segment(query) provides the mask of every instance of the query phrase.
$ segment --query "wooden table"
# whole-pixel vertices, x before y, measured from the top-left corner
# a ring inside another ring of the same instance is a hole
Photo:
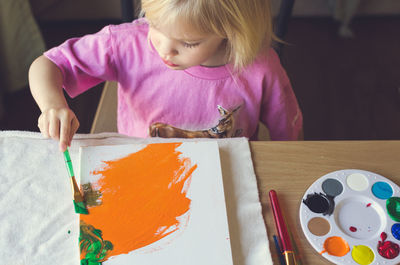
[[[330,172],[343,169],[360,169],[374,172],[388,178],[400,186],[400,141],[300,141],[298,142],[250,142],[255,169],[258,180],[263,213],[267,228],[272,256],[275,264],[279,264],[272,235],[277,234],[268,196],[269,189],[276,189],[279,199],[281,208],[285,209],[283,214],[292,233],[299,252],[302,264],[332,264],[316,252],[308,242],[302,231],[298,214],[302,197],[310,185],[318,178]]]

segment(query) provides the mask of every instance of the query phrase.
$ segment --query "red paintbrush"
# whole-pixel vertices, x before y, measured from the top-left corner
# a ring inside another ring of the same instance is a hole
[[[297,264],[291,242],[283,216],[280,208],[278,199],[275,190],[270,190],[269,195],[274,216],[276,227],[280,240],[282,247],[283,254],[285,258],[286,265],[297,265]]]

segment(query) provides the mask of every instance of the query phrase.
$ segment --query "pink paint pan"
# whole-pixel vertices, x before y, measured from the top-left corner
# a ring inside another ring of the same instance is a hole
[[[301,226],[305,236],[314,249],[325,258],[336,264],[359,264],[363,265],[374,264],[400,264],[400,187],[387,178],[372,172],[355,169],[346,169],[329,173],[319,178],[308,188],[303,197],[299,211]]]

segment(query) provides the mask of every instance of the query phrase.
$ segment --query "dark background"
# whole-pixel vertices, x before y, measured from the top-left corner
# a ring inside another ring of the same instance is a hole
[[[289,24],[289,29],[285,39],[288,43],[283,50],[282,63],[286,69],[303,112],[305,140],[333,140],[400,139],[400,16],[379,17],[375,16],[358,16],[353,19],[351,26],[355,36],[349,39],[339,37],[337,33],[339,24],[330,17],[293,18]],[[5,115],[0,121],[0,129],[5,130],[21,130],[38,131],[37,122],[40,112],[27,88],[21,91],[4,95]],[[80,21],[48,22],[38,21],[48,49],[58,45],[68,38],[96,32],[106,25],[120,23],[114,20],[102,20],[98,21]],[[75,111],[81,124],[78,133],[89,133],[91,125],[102,89],[102,84],[74,99],[68,99],[71,108]]]

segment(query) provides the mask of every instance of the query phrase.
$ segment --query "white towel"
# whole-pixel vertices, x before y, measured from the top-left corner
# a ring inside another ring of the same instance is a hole
[[[62,154],[58,148],[58,143],[53,140],[43,138],[39,133],[15,131],[0,131],[0,265],[79,265],[78,239],[79,235],[78,215],[74,213],[71,189]],[[235,265],[251,265],[272,264],[266,230],[261,210],[256,179],[253,168],[248,141],[244,138],[218,140],[224,184],[233,259]],[[145,139],[131,138],[115,133],[104,133],[92,135],[76,135],[69,150],[77,173],[78,169],[79,146],[114,144],[182,141],[182,139],[159,139],[155,138]]]

